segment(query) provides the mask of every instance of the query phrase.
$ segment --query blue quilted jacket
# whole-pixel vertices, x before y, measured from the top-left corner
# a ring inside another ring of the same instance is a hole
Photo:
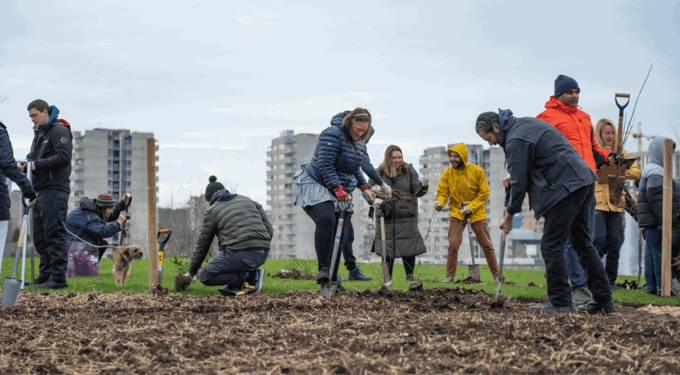
[[[313,156],[310,162],[305,165],[306,170],[316,181],[333,191],[340,185],[347,192],[351,192],[358,186],[367,183],[361,171],[362,163],[367,159],[366,146],[360,141],[353,141],[348,130],[341,123],[348,111],[335,115],[331,121],[331,126],[322,131]],[[373,173],[377,174],[373,168]]]

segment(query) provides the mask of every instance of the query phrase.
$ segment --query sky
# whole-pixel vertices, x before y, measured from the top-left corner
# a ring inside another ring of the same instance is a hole
[[[347,1],[335,3],[312,1],[211,1],[191,2],[129,1],[3,1],[0,5],[0,99],[0,118],[8,128],[17,158],[25,158],[32,137],[31,124],[25,106],[38,97],[59,108],[74,130],[117,128],[154,133],[160,145],[160,206],[203,193],[210,175],[265,204],[266,146],[284,130],[317,134],[327,127],[334,114],[361,106],[371,111],[376,132],[368,147],[374,165],[380,164],[386,145],[395,144],[403,148],[405,161],[417,165],[424,148],[460,142],[482,144],[473,127],[480,112],[510,108],[518,118],[538,115],[554,91],[554,80],[560,73],[575,78],[581,89],[580,106],[594,121],[606,116],[617,122],[618,113],[613,94],[620,92],[632,94],[626,115],[630,120],[634,103],[639,99],[633,119],[642,121],[642,133],[676,138],[672,128],[680,132],[680,10],[679,1],[580,1],[558,2],[532,1],[497,2],[487,1]],[[631,136],[625,148],[633,153],[637,146]],[[653,66],[642,94],[638,95],[649,68]]]

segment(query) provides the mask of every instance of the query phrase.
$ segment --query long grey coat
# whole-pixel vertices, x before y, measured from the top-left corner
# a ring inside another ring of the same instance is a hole
[[[386,174],[381,168],[378,172],[385,183],[391,187],[393,191],[397,189],[402,191],[406,194],[412,196],[412,200],[408,202],[399,200],[389,203],[392,209],[391,217],[385,219],[386,245],[386,253],[391,257],[400,258],[404,256],[415,256],[426,253],[426,247],[418,228],[418,197],[422,197],[427,193],[428,187],[424,187],[419,180],[419,175],[412,165],[409,165],[409,172],[402,172],[393,179]],[[380,218],[376,217],[376,232],[373,249],[378,255],[382,255],[382,235],[380,223]],[[396,255],[393,247],[396,242]],[[374,185],[372,179],[369,184]]]

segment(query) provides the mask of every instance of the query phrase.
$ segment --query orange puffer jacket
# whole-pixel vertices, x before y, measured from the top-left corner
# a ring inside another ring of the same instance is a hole
[[[547,122],[554,126],[562,133],[591,168],[595,172],[597,172],[596,164],[594,154],[598,153],[602,155],[604,161],[608,161],[610,152],[606,151],[599,147],[596,141],[593,126],[589,115],[575,107],[566,106],[553,96],[552,96],[545,106],[546,110],[538,115],[537,118]]]

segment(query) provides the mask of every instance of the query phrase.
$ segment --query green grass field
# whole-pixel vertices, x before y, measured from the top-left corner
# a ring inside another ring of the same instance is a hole
[[[95,290],[100,293],[112,293],[123,290],[135,293],[148,293],[148,259],[134,261],[126,287],[116,287],[112,272],[113,264],[111,259],[102,259],[98,277],[87,277],[67,278],[68,288],[55,292],[64,293],[86,293]],[[317,274],[316,261],[293,259],[270,259],[264,265],[266,276],[263,293],[284,293],[299,290],[319,291],[319,287],[314,280],[296,280],[269,277],[280,271],[297,269],[303,274],[308,273]],[[508,298],[547,298],[545,280],[542,271],[513,271],[505,270],[506,282],[514,283],[503,285],[501,296]],[[415,275],[416,281],[421,281],[426,289],[445,287],[459,287],[480,289],[495,295],[496,286],[488,268],[480,267],[481,278],[485,285],[445,284],[445,268],[432,266],[416,266]],[[642,288],[637,290],[622,290],[613,294],[615,302],[631,302],[680,305],[680,297],[661,298],[647,294]],[[353,281],[343,283],[346,289],[377,290],[382,286],[381,268],[379,262],[369,264],[360,264],[363,273],[373,278],[370,282]],[[178,267],[167,259],[164,266],[162,285],[168,287],[171,293],[175,293],[174,282]],[[411,283],[406,281],[403,265],[395,265],[393,281],[389,288],[393,290],[406,290]],[[208,296],[218,294],[219,287],[205,287],[198,281],[194,281],[183,294]],[[11,277],[14,258],[5,258],[2,265],[2,277]],[[459,266],[456,279],[464,279],[470,275],[466,266]],[[26,286],[25,291],[39,293],[49,291]],[[622,282],[626,279],[632,281],[638,278],[631,276],[619,276],[617,282]],[[339,275],[348,278],[348,272],[341,263]],[[27,280],[31,279],[30,269],[27,270]],[[538,286],[526,286],[531,281]],[[30,260],[27,259],[27,268],[30,268]],[[35,274],[38,274],[36,258]],[[21,268],[17,277],[21,278]],[[640,282],[644,284],[644,277]]]

